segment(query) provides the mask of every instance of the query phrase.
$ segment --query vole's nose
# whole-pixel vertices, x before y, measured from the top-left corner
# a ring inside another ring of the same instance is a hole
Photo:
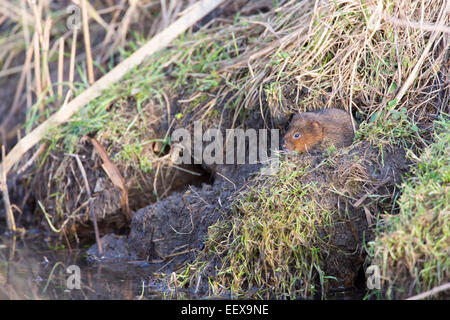
[[[285,138],[283,138],[282,143],[282,150],[287,151],[287,142]]]

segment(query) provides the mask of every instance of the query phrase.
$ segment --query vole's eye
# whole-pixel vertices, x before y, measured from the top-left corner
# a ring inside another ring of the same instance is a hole
[[[301,137],[300,133],[296,132],[295,134],[294,132],[293,138],[295,139],[299,139]]]

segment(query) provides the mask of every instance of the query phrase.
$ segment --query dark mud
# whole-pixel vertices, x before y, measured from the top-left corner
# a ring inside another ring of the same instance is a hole
[[[163,199],[139,210],[134,214],[131,224],[129,238],[123,237],[118,240],[115,236],[107,235],[102,238],[103,247],[108,249],[104,252],[104,259],[138,259],[143,262],[165,265],[164,272],[172,271],[177,267],[194,258],[196,253],[204,248],[203,242],[207,234],[208,227],[230,214],[231,198],[246,184],[252,173],[256,173],[260,165],[230,166],[219,166],[212,184],[204,184],[200,187],[190,186],[185,192],[175,192]],[[93,256],[98,256],[97,244],[87,252]]]

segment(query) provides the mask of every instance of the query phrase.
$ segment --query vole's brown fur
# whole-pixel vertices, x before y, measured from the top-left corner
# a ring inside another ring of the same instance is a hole
[[[321,143],[328,145],[332,144],[336,147],[341,147],[351,145],[354,135],[353,128],[350,115],[342,109],[331,108],[313,112],[307,112],[298,114],[294,116],[290,124],[287,132],[283,138],[283,148],[292,151],[304,152],[309,150]]]

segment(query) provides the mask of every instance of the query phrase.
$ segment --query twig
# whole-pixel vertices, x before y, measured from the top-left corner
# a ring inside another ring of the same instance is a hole
[[[448,282],[444,284],[434,288],[430,290],[414,296],[408,298],[405,300],[420,300],[430,296],[436,295],[437,293],[448,290],[450,289],[450,282]]]
[[[102,92],[121,79],[127,73],[157,51],[165,47],[173,40],[223,2],[223,0],[201,0],[192,6],[192,9],[178,19],[168,27],[154,37],[132,55],[121,63],[74,99],[63,108],[60,109],[28,134],[16,144],[3,161],[4,171],[8,172],[12,167],[22,156],[26,152],[43,138],[49,129],[66,121],[81,108],[94,99],[100,96]]]
[[[7,223],[7,225],[9,230],[14,232],[16,231],[16,227],[14,217],[11,206],[9,196],[7,184],[7,170],[2,166],[0,166],[1,174],[0,188],[3,194],[3,200],[5,208]],[[2,145],[2,158],[5,159],[5,145]]]
[[[4,132],[8,124],[14,116],[19,106],[19,99],[23,89],[26,78],[27,73],[30,67],[31,62],[33,54],[33,46],[30,46],[27,51],[24,64],[22,68],[22,72],[19,80],[13,101],[12,107],[9,111],[8,115],[4,118],[0,125],[0,129]]]
[[[81,172],[88,196],[89,200],[89,211],[91,215],[92,223],[93,221],[95,235],[98,248],[99,255],[103,257],[103,251],[101,242],[99,232],[96,214],[95,213],[92,208],[92,196],[89,185],[86,173],[81,161],[78,155],[74,154],[67,154],[70,156],[75,157],[76,161]]]

